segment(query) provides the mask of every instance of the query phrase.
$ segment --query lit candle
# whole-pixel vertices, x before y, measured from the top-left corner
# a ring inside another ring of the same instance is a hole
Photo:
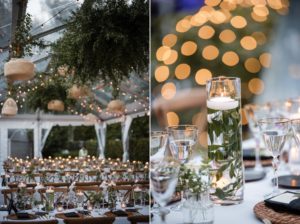
[[[126,208],[126,203],[124,202],[121,203],[121,208]]]
[[[222,97],[217,97],[211,98],[211,99],[207,101],[207,108],[215,110],[228,110],[236,108],[240,105],[239,104],[238,100],[233,99],[229,97],[224,96]]]
[[[18,185],[19,188],[25,188],[26,186],[27,185],[23,182],[20,182]]]
[[[52,187],[49,187],[46,191],[46,193],[54,193],[54,191]]]
[[[62,212],[63,210],[63,206],[62,205],[58,205],[57,210],[58,212]]]
[[[93,209],[92,205],[90,203],[87,207],[88,212],[89,211],[92,211]]]

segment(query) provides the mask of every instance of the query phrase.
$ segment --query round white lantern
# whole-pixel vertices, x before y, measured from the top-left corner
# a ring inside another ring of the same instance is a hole
[[[28,80],[34,77],[35,73],[34,72],[34,64],[31,62],[25,59],[21,58],[12,58],[10,61],[5,63],[4,68],[4,75],[5,75],[7,79],[15,81],[18,80]]]
[[[125,109],[125,107],[124,102],[123,102],[120,100],[113,100],[109,102],[107,106],[107,111],[114,113],[122,113],[120,114],[124,113]]]
[[[2,115],[7,116],[13,116],[17,114],[18,110],[17,104],[16,103],[14,99],[10,98],[8,98],[4,103],[2,109]]]
[[[90,113],[85,116],[84,117],[85,122],[83,123],[86,125],[94,125],[94,124],[99,122],[100,121],[97,116],[91,113]]]
[[[87,87],[85,86],[79,86],[75,84],[76,85],[74,85],[69,89],[68,90],[68,98],[73,99],[79,99],[81,97],[88,95]]]
[[[48,110],[57,111],[61,112],[64,111],[64,103],[60,100],[51,100],[48,104],[47,106]]]

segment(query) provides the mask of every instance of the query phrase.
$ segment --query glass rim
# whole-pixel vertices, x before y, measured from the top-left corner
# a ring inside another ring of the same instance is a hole
[[[151,137],[152,135],[161,134],[167,134],[167,132],[163,130],[159,130],[161,131],[151,131],[150,133]]]
[[[230,77],[224,76],[217,76],[219,77],[214,77],[206,81],[206,83],[208,83],[214,81],[223,81],[227,79],[233,81],[234,81],[238,80],[240,83],[241,79],[239,77],[235,77],[229,76]]]
[[[171,125],[167,127],[166,128],[167,131],[171,130],[186,131],[183,129],[174,129],[177,128],[190,127],[195,129],[198,130],[198,127],[195,125]]]
[[[290,123],[291,121],[291,120],[287,118],[272,117],[270,118],[263,118],[258,120],[257,122],[260,124],[267,124],[273,121],[274,121],[276,122],[272,122],[276,124],[286,123]]]

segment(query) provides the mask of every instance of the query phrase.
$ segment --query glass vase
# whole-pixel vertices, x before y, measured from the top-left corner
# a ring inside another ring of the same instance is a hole
[[[45,194],[46,196],[45,211],[48,212],[53,211],[54,209],[54,191],[51,191],[47,192],[47,190]]]
[[[239,78],[229,77],[217,77],[208,81],[206,86],[207,94],[207,110],[208,132],[208,156],[210,161],[211,191],[211,197],[215,204],[228,205],[241,203],[243,201],[244,179],[242,152],[242,147],[241,143],[242,139],[241,118],[240,110],[241,106],[240,102],[241,96],[241,87]]]

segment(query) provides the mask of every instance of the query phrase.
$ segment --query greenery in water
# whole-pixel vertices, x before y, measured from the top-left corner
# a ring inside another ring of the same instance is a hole
[[[221,199],[225,199],[230,197],[234,197],[237,191],[239,190],[243,183],[242,166],[241,132],[240,116],[239,107],[229,110],[225,110],[221,111],[208,108],[208,134],[209,138],[208,151],[208,157],[217,167],[213,174],[218,182],[223,176],[225,172],[229,174],[230,179],[230,183],[222,188],[215,186],[216,188],[214,195]]]

